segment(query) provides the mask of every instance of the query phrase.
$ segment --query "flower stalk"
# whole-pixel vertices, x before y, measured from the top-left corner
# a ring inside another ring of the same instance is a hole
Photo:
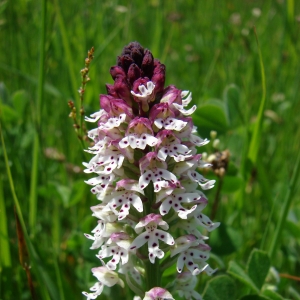
[[[199,137],[191,117],[197,106],[186,109],[192,99],[190,92],[180,90],[173,86],[165,87],[165,66],[158,60],[153,58],[152,53],[134,41],[124,48],[117,60],[117,65],[110,68],[110,73],[115,83],[106,85],[107,95],[100,95],[101,110],[84,119],[89,122],[96,122],[97,126],[88,132],[88,137],[93,140],[93,145],[86,150],[94,158],[84,164],[86,173],[95,173],[96,177],[90,179],[85,182],[92,186],[91,191],[99,201],[98,205],[91,207],[92,215],[98,219],[98,223],[92,233],[84,235],[93,241],[91,249],[98,249],[99,266],[92,269],[92,273],[98,280],[91,289],[90,293],[82,292],[89,299],[95,299],[102,293],[104,286],[111,287],[117,284],[124,286],[124,277],[127,284],[137,295],[134,299],[174,299],[170,292],[161,286],[163,270],[167,267],[160,262],[167,252],[170,256],[169,262],[175,261],[178,274],[174,274],[175,284],[173,292],[186,299],[201,299],[200,295],[194,291],[197,281],[196,276],[204,271],[210,276],[214,271],[207,263],[210,248],[205,242],[204,232],[214,230],[220,223],[214,223],[202,212],[208,201],[203,191],[213,187],[216,181],[206,179],[199,173],[199,169],[209,167],[209,163],[202,161],[197,149],[210,141]]]

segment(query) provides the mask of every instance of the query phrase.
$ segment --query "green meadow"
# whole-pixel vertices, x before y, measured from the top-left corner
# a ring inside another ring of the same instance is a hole
[[[197,109],[192,117],[201,137],[210,139],[211,131],[217,131],[217,138],[199,151],[217,155],[226,153],[225,174],[219,175],[207,170],[205,177],[217,180],[216,186],[207,193],[209,204],[203,212],[222,224],[210,236],[208,243],[212,248],[209,264],[219,271],[211,277],[201,273],[197,289],[205,300],[266,299],[300,299],[300,199],[299,195],[300,97],[300,0],[151,0],[147,1],[129,0],[76,1],[42,0],[0,0],[0,117],[1,130],[0,163],[0,300],[23,299],[86,299],[81,292],[87,291],[94,281],[90,268],[100,265],[95,250],[90,250],[91,243],[82,233],[90,233],[97,221],[92,215],[90,207],[99,203],[84,181],[93,176],[84,173],[82,163],[90,160],[91,156],[83,150],[88,147],[88,143],[79,139],[69,115],[68,101],[74,101],[78,112],[80,107],[81,70],[84,66],[88,51],[93,45],[95,50],[84,97],[83,106],[87,116],[99,109],[99,95],[106,93],[105,84],[113,82],[108,69],[114,65],[124,46],[135,40],[149,50],[166,65],[166,86],[172,84],[182,90],[191,90]],[[105,290],[99,299],[134,299],[129,289],[113,288]],[[164,273],[164,284],[173,281],[174,266]]]

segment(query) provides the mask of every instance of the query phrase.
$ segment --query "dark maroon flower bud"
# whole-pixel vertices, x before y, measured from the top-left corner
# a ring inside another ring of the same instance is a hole
[[[115,79],[114,88],[115,91],[121,99],[125,100],[128,104],[132,104],[130,88],[126,78],[119,77]]]
[[[132,64],[131,64],[128,70],[127,78],[131,86],[132,84],[133,86],[134,81],[141,77],[141,71],[139,67],[134,63]]]
[[[163,95],[161,99],[161,103],[168,103],[170,106],[172,103],[176,103],[182,105],[181,90],[177,89],[174,85],[170,85],[164,89]]]
[[[118,98],[118,94],[116,92],[114,88],[114,85],[108,84],[106,84],[106,88],[108,95],[110,95],[116,98]]]
[[[131,55],[135,63],[139,66],[141,66],[143,58],[143,53],[140,52],[139,49],[135,49],[137,48],[133,49],[132,54],[133,55]]]
[[[110,102],[117,100],[116,98],[115,100],[115,97],[109,95],[101,94],[100,97],[100,103],[101,109],[102,107],[105,111],[109,113],[111,109],[110,106]]]
[[[134,116],[131,108],[125,101],[121,99],[117,99],[108,95],[100,95],[100,104],[103,109],[112,116],[118,116],[123,113],[124,113],[131,118],[135,117]]]
[[[114,81],[117,77],[123,76],[121,77],[126,77],[126,74],[123,69],[119,66],[114,66],[110,68],[110,73]]]
[[[131,42],[131,43],[124,47],[122,52],[121,56],[126,56],[126,55],[130,56],[133,60],[139,67],[141,66],[144,54],[144,48],[137,42]]]
[[[149,116],[150,121],[154,122],[157,118],[162,118],[166,119],[168,117],[175,117],[175,113],[174,112],[170,107],[168,103],[159,103],[157,104],[156,104],[151,108]]]
[[[154,64],[154,68],[153,75],[151,79],[155,86],[155,94],[162,93],[164,88],[165,80],[165,65],[161,64],[158,60],[155,60]]]
[[[139,43],[135,41],[136,42],[131,42],[126,46],[123,48],[121,56],[122,55],[124,55],[131,54],[131,53],[134,49],[139,52],[140,52],[142,56],[144,49]]]
[[[141,67],[142,71],[142,75],[143,77],[147,77],[151,78],[153,76],[154,62],[153,56],[151,52],[147,49],[146,49],[144,53],[143,61],[142,62]]]
[[[118,57],[118,61],[117,62],[118,66],[122,67],[126,73],[127,73],[129,66],[134,62],[132,58],[128,55],[124,55],[120,57]]]

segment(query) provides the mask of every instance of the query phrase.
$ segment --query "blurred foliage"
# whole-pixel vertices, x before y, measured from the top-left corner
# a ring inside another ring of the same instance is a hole
[[[0,6],[0,115],[3,135],[15,189],[36,256],[31,272],[38,299],[82,299],[81,291],[86,289],[94,282],[89,269],[99,263],[90,249],[90,241],[84,238],[83,232],[90,232],[96,225],[89,208],[97,202],[83,181],[89,179],[82,171],[81,162],[89,159],[77,138],[69,118],[68,100],[79,103],[80,72],[89,48],[95,46],[95,57],[91,65],[90,75],[91,81],[87,84],[84,107],[88,115],[99,108],[99,93],[105,93],[105,83],[111,83],[109,69],[115,62],[123,47],[131,41],[139,41],[167,66],[167,84],[174,84],[180,89],[193,91],[193,102],[198,105],[194,120],[202,137],[209,137],[211,129],[218,132],[219,145],[215,148],[211,144],[201,150],[209,154],[227,149],[230,153],[228,166],[224,177],[218,179],[219,185],[208,194],[211,204],[205,211],[214,215],[214,220],[222,222],[222,226],[211,234],[212,253],[211,265],[219,268],[219,275],[212,279],[203,274],[199,283],[199,292],[204,292],[208,299],[222,299],[234,288],[236,299],[283,299],[300,299],[300,290],[299,277],[300,220],[299,184],[295,184],[292,202],[275,255],[271,259],[267,257],[288,189],[299,148],[300,130],[300,104],[299,100],[300,74],[300,2],[288,0],[225,0],[127,1],[123,0],[81,1],[46,1],[47,8],[44,32],[41,25],[42,1],[30,0],[1,1]],[[0,299],[31,299],[25,273],[18,260],[18,244],[14,206],[4,160],[0,159],[0,174],[0,256],[1,268]],[[254,163],[248,160],[249,148],[262,97],[261,69],[254,29],[255,25],[266,75],[266,105],[261,121],[258,156]],[[40,43],[45,37],[44,92],[40,108],[38,102]],[[33,188],[37,194],[37,218],[34,228],[29,228],[29,196]],[[36,135],[39,141],[37,172],[37,183],[32,185],[31,177],[35,152],[33,146]],[[278,281],[269,283],[267,272],[272,265],[279,274],[289,274]],[[101,299],[117,298],[121,290],[105,290]],[[223,297],[213,294],[223,282]],[[42,278],[49,278],[49,284],[45,285]],[[211,172],[206,177],[219,177]],[[263,273],[256,274],[258,266]],[[271,290],[276,286],[278,294]]]

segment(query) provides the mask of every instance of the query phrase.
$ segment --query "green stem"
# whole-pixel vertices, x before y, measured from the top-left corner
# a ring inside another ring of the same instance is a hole
[[[218,187],[216,193],[215,198],[213,204],[211,215],[210,217],[212,221],[215,218],[218,208],[220,200],[220,195],[223,183],[223,177],[219,177]]]
[[[270,248],[269,253],[269,255],[271,259],[273,258],[276,251],[276,249],[279,244],[279,242],[284,224],[287,218],[287,216],[293,197],[299,175],[300,169],[300,152],[299,152],[293,172],[292,176],[285,199],[284,200],[281,212],[281,215],[278,221]]]
[[[36,131],[34,139],[34,143],[32,155],[32,161],[33,159],[31,170],[30,192],[29,199],[29,226],[31,234],[34,235],[36,226],[37,208],[37,188],[38,174],[39,152],[39,137],[37,132]]]
[[[60,269],[57,256],[56,253],[53,255],[53,259],[55,271],[57,286],[57,287],[59,294],[61,300],[65,300],[64,293],[63,284],[61,276]]]
[[[29,201],[29,224],[31,232],[33,235],[36,227],[37,205],[37,188],[39,157],[39,140],[41,119],[42,109],[42,101],[44,93],[44,69],[45,51],[46,29],[46,18],[47,0],[43,0],[42,3],[41,32],[40,36],[40,45],[39,70],[37,95],[36,110],[35,114],[36,130],[35,134],[33,151],[32,156],[33,160],[31,172],[30,192]]]
[[[160,269],[159,261],[160,260],[156,259],[154,264],[151,263],[149,259],[145,262],[145,273],[146,287],[146,291],[148,291],[154,287],[158,287],[161,286],[161,280],[162,272]],[[144,190],[146,198],[148,199],[145,206],[146,206],[144,210],[145,214],[146,215],[150,214],[152,210],[152,206],[155,202],[155,196],[153,183],[151,182]],[[143,255],[148,256],[148,247],[145,247],[145,251],[143,251]]]
[[[7,219],[6,212],[4,195],[3,188],[3,181],[1,177],[0,182],[0,210],[1,214],[0,223],[0,243],[1,247],[0,252],[0,267],[11,267],[11,262],[10,247],[9,240],[8,236],[9,236],[7,228]]]
[[[287,0],[287,18],[290,25],[292,25],[294,21],[294,0]]]
[[[145,271],[146,281],[146,291],[148,291],[155,287],[160,287],[161,285],[161,278],[162,272],[161,272],[159,263],[158,259],[156,259],[154,264],[151,263],[149,259],[146,263],[145,261]]]

